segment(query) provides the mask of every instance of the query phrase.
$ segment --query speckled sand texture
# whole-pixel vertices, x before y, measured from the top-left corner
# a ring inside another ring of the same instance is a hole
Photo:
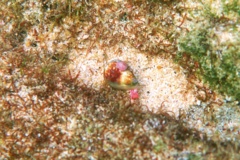
[[[188,107],[196,102],[193,87],[189,87],[190,85],[186,79],[182,69],[169,59],[164,59],[159,56],[148,56],[147,53],[142,53],[133,48],[127,44],[120,44],[113,47],[103,50],[99,47],[92,49],[89,53],[85,50],[80,52],[75,51],[71,53],[71,58],[74,62],[69,65],[69,69],[76,74],[80,71],[79,80],[84,82],[89,87],[93,87],[96,89],[100,88],[104,83],[103,73],[104,67],[109,60],[115,59],[119,59],[127,62],[133,71],[139,82],[142,86],[139,90],[140,96],[139,100],[141,105],[147,107],[151,111],[155,113],[159,111],[167,111],[169,114],[177,116],[179,115],[179,111],[185,111]]]

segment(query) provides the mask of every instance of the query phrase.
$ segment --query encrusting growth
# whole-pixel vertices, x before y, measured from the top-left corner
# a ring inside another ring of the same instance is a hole
[[[106,81],[112,88],[122,90],[130,90],[130,95],[131,99],[137,99],[139,96],[136,88],[138,88],[138,82],[136,78],[130,69],[126,62],[119,60],[112,60],[107,66],[105,70],[104,71],[104,78]]]

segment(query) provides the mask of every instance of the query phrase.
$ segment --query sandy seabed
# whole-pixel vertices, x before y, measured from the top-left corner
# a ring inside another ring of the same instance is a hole
[[[104,83],[103,72],[107,62],[113,59],[119,59],[127,62],[133,71],[139,82],[141,86],[139,90],[140,97],[137,101],[142,105],[140,106],[145,106],[151,111],[155,113],[160,111],[165,111],[172,115],[178,116],[180,112],[183,112],[187,110],[189,106],[195,104],[197,99],[196,99],[194,94],[195,92],[194,88],[188,82],[184,73],[182,69],[171,60],[169,59],[165,59],[159,56],[148,56],[147,54],[139,52],[134,48],[127,44],[122,43],[107,49],[103,50],[97,45],[88,54],[87,50],[79,52],[75,51],[72,52],[70,57],[73,61],[69,66],[69,70],[73,73],[77,74],[80,71],[79,80],[84,82],[88,87],[93,87],[98,90]],[[147,108],[143,109],[143,111]]]

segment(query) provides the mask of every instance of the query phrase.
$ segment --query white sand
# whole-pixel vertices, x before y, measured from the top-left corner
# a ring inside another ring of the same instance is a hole
[[[83,82],[89,87],[96,89],[98,89],[104,84],[103,71],[105,64],[112,59],[120,59],[127,62],[134,72],[140,83],[143,87],[139,89],[140,97],[138,101],[140,102],[140,106],[146,106],[151,112],[158,113],[163,110],[168,111],[173,115],[178,116],[180,110],[184,111],[191,105],[197,102],[194,93],[194,87],[191,87],[186,78],[183,72],[183,70],[170,59],[164,59],[159,56],[154,56],[149,53],[142,53],[136,49],[141,42],[135,35],[142,34],[142,38],[148,38],[148,44],[142,44],[145,50],[149,47],[162,48],[164,44],[169,45],[172,43],[166,41],[162,35],[166,33],[163,31],[158,31],[153,35],[155,26],[153,22],[161,17],[162,13],[160,12],[165,12],[160,6],[156,13],[155,19],[149,15],[145,14],[146,10],[143,8],[135,8],[130,5],[130,9],[125,8],[125,3],[119,1],[119,6],[112,6],[111,10],[101,10],[101,12],[106,12],[109,14],[101,14],[101,20],[97,15],[94,24],[91,22],[85,22],[75,21],[68,17],[64,18],[61,26],[56,26],[51,30],[45,26],[39,26],[30,30],[25,41],[24,49],[27,51],[31,50],[35,52],[40,52],[47,53],[43,50],[53,53],[62,53],[69,52],[71,61],[66,71],[70,70],[73,75],[78,73],[80,70],[79,81]],[[119,16],[124,12],[135,14],[136,18],[132,17],[132,19],[128,21],[120,21]],[[132,42],[139,41],[139,43],[133,43],[134,47],[124,41],[124,36],[129,38]],[[31,41],[38,41],[38,47],[32,47],[29,45]],[[179,24],[181,23],[182,19],[177,16],[172,20]],[[99,38],[96,34],[101,32],[106,37]],[[94,26],[100,22],[104,25],[104,29],[101,29],[101,25],[97,27]],[[120,38],[114,45],[110,47],[111,41],[114,41]],[[71,35],[71,30],[75,30],[76,38]],[[143,30],[144,32],[134,32],[134,30]],[[167,9],[166,12],[171,12]],[[123,37],[116,37],[120,35]],[[109,44],[106,46],[103,44]],[[167,17],[171,19],[172,17]]]
[[[146,106],[151,111],[155,113],[160,112],[160,110],[168,111],[172,115],[178,116],[180,110],[185,111],[188,107],[196,102],[193,87],[189,87],[188,81],[187,81],[182,69],[177,65],[172,62],[172,60],[167,59],[163,59],[159,56],[153,56],[141,53],[127,44],[120,44],[118,45],[104,50],[104,51],[100,48],[96,48],[92,49],[89,53],[84,52],[84,51],[80,53],[76,51],[71,54],[71,58],[74,62],[69,65],[69,69],[75,74],[80,71],[79,81],[83,81],[88,87],[92,87],[98,89],[104,84],[103,71],[106,61],[110,61],[112,59],[119,59],[127,62],[133,71],[139,82],[142,86],[139,90],[140,97],[139,99],[141,106]]]

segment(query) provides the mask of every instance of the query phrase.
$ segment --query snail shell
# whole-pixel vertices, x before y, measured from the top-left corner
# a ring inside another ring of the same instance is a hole
[[[129,90],[133,89],[138,88],[138,82],[136,78],[130,69],[126,62],[119,60],[111,60],[107,65],[104,71],[104,78],[109,85],[113,88],[116,89],[125,90]]]

